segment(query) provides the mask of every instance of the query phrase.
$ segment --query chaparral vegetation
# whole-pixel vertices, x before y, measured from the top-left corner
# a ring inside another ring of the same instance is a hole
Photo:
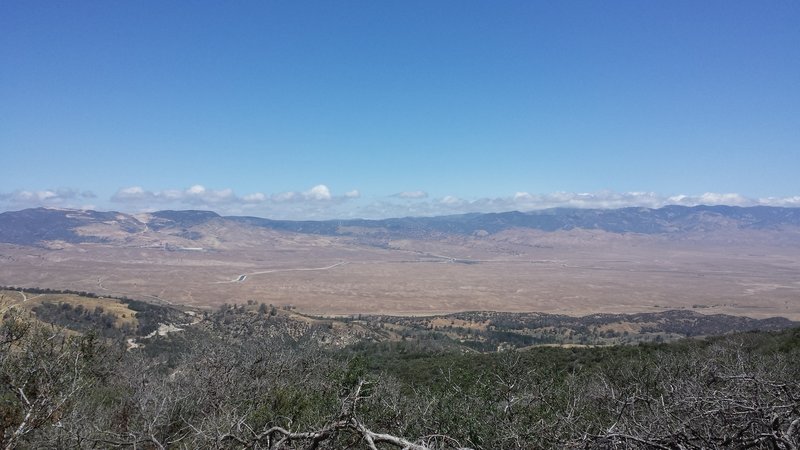
[[[769,332],[746,332],[717,337],[674,340],[670,343],[640,342],[626,345],[500,346],[499,351],[478,351],[443,333],[421,332],[396,340],[363,339],[339,346],[322,332],[343,326],[338,320],[297,333],[285,319],[286,311],[255,305],[226,307],[200,316],[176,332],[136,331],[134,322],[115,325],[114,315],[102,311],[77,314],[75,306],[38,306],[35,313],[18,307],[6,310],[0,331],[0,423],[4,448],[238,448],[269,449],[400,448],[414,449],[611,448],[670,449],[738,448],[797,449],[800,439],[800,328]],[[160,306],[150,310],[136,303],[143,318],[157,316]],[[272,322],[285,324],[277,327],[253,326]]]

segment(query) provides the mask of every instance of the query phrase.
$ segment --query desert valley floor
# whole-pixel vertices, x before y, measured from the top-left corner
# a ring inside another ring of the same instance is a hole
[[[42,246],[0,244],[0,284],[65,289],[153,300],[198,307],[211,307],[250,300],[281,306],[290,305],[308,313],[336,315],[361,313],[404,314],[427,314],[474,310],[531,311],[577,315],[596,313],[649,312],[683,308],[705,313],[725,313],[759,318],[781,316],[800,321],[800,249],[795,240],[770,232],[682,235],[678,238],[581,230],[549,232],[513,229],[486,236],[452,236],[434,239],[398,239],[377,243],[361,237],[338,237],[229,227],[203,230],[204,238],[191,241],[148,237],[146,233],[114,243],[71,243],[54,241]]]

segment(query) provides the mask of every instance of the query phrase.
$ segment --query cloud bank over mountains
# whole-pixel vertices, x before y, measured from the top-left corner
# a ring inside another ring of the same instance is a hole
[[[83,209],[91,209],[97,197],[92,191],[81,191],[76,189],[62,188],[58,189],[48,189],[35,191],[25,190],[16,190],[8,193],[0,192],[0,209],[7,210],[17,208],[23,208],[41,206],[52,206],[56,207],[60,206]]]
[[[800,196],[752,198],[736,193],[705,193],[698,195],[665,195],[652,192],[625,192],[603,191],[591,193],[557,192],[545,194],[534,194],[522,191],[503,197],[488,197],[473,199],[465,199],[452,195],[433,197],[423,190],[411,190],[381,197],[364,197],[359,190],[351,190],[340,194],[334,193],[327,185],[319,184],[306,190],[281,192],[270,194],[256,192],[240,195],[229,188],[217,190],[198,184],[182,189],[149,190],[139,186],[122,187],[106,200],[100,198],[92,192],[69,188],[37,190],[18,190],[6,193],[0,192],[0,210],[10,210],[41,206],[84,209],[110,209],[128,212],[152,211],[164,209],[203,209],[212,210],[224,215],[250,215],[280,219],[379,218],[410,216],[428,216],[477,212],[500,212],[514,210],[525,211],[559,207],[607,209],[629,207],[657,208],[668,205],[694,206],[698,205],[765,206],[800,207]]]

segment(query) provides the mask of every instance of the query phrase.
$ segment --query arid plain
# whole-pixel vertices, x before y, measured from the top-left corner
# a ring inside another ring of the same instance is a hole
[[[357,314],[427,314],[477,310],[570,314],[650,312],[683,308],[705,313],[724,313],[759,318],[781,316],[800,321],[800,242],[796,232],[752,231],[728,231],[717,233],[683,233],[678,236],[622,233],[578,229],[549,232],[527,229],[510,229],[487,235],[440,235],[427,238],[371,240],[369,230],[347,236],[330,236],[261,229],[213,221],[193,227],[193,239],[146,230],[135,234],[119,232],[116,227],[93,224],[76,231],[105,238],[104,243],[49,241],[39,246],[0,244],[0,285],[65,289],[152,300],[203,308],[252,300],[278,306],[291,306],[308,313],[330,315]]]

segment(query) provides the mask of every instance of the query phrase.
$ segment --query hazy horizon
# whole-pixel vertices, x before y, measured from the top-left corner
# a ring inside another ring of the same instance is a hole
[[[748,208],[756,206],[786,208],[800,208],[794,199],[748,199],[740,196],[737,201],[722,203],[717,202],[727,197],[712,194],[696,197],[680,196],[666,199],[653,197],[651,204],[626,204],[623,196],[618,196],[615,201],[605,202],[601,199],[593,198],[587,194],[572,196],[572,201],[551,204],[544,200],[545,196],[538,198],[543,203],[538,207],[526,208],[515,208],[513,203],[508,203],[500,199],[485,199],[461,205],[467,207],[462,210],[439,211],[431,210],[417,214],[404,214],[400,209],[397,215],[385,214],[371,216],[351,214],[347,216],[328,215],[315,217],[276,214],[272,215],[253,213],[247,211],[231,212],[224,208],[218,211],[212,206],[204,205],[178,204],[171,207],[139,209],[110,208],[46,205],[32,205],[25,208],[0,210],[0,212],[15,212],[35,208],[69,211],[84,211],[115,212],[134,215],[147,214],[163,211],[198,211],[215,213],[222,217],[246,216],[277,220],[301,221],[306,220],[317,221],[334,220],[377,220],[410,217],[438,217],[451,215],[519,212],[528,213],[558,209],[614,210],[628,208],[658,209],[673,206],[690,208],[695,207],[706,207],[711,208],[723,206]]]

